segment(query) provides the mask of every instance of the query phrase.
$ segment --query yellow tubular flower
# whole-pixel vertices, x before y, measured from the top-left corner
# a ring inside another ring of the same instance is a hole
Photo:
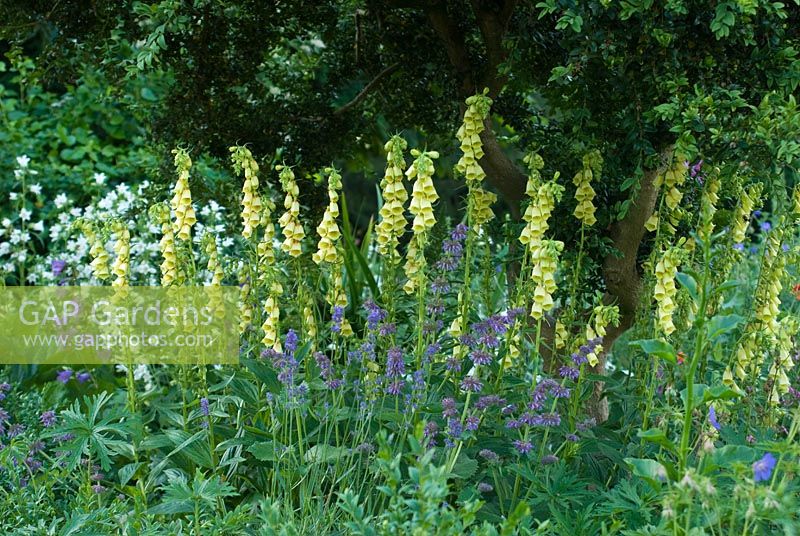
[[[99,280],[104,281],[110,277],[109,262],[109,256],[104,244],[95,227],[92,223],[81,219],[77,221],[76,226],[83,233],[90,245],[90,249],[89,253],[92,260],[90,263],[94,277]]]
[[[337,263],[339,259],[336,247],[337,242],[340,238],[340,231],[336,221],[339,215],[339,208],[338,203],[339,197],[338,192],[342,186],[341,176],[334,168],[330,167],[324,170],[328,175],[328,184],[329,204],[324,214],[321,222],[317,227],[317,232],[320,237],[318,245],[318,251],[312,255],[313,261],[317,264],[324,262],[332,264]]]
[[[190,239],[192,226],[197,222],[195,212],[192,206],[192,199],[188,180],[192,162],[188,154],[185,149],[179,148],[172,151],[175,155],[174,162],[176,168],[178,172],[178,179],[173,190],[174,194],[170,203],[171,207],[175,214],[175,220],[173,223],[173,232],[179,239],[185,241]]]
[[[243,270],[239,275],[240,283],[239,303],[240,311],[240,319],[239,332],[243,333],[252,325],[253,310],[250,293],[250,283]]]
[[[243,228],[242,234],[244,238],[249,239],[260,223],[262,218],[262,202],[258,191],[259,185],[259,181],[257,175],[259,168],[250,150],[245,147],[236,146],[229,148],[236,173],[244,175],[244,181],[242,189],[243,196],[241,201],[242,209],[241,213]]]
[[[520,242],[527,245],[541,240],[549,228],[549,219],[556,204],[561,198],[565,188],[556,182],[559,176],[557,172],[551,182],[542,182],[539,170],[544,165],[540,157],[534,153],[526,157],[526,162],[529,162],[530,170],[526,192],[531,200],[522,218],[527,222],[519,238]]]
[[[170,207],[165,203],[159,203],[151,207],[149,212],[152,220],[161,227],[162,236],[159,242],[159,247],[162,257],[162,261],[160,265],[161,277],[161,285],[165,287],[169,286],[175,282],[178,276],[178,264],[175,245],[175,238],[170,220]]]
[[[301,255],[302,251],[302,241],[305,236],[305,232],[299,218],[300,209],[299,200],[299,189],[296,183],[294,174],[290,168],[284,164],[276,166],[283,189],[285,193],[284,206],[286,212],[280,217],[279,222],[284,234],[284,240],[281,245],[281,249],[293,257],[297,257]]]
[[[745,239],[745,235],[755,204],[760,198],[762,187],[762,183],[757,183],[741,193],[741,200],[734,212],[731,233],[732,239],[734,243],[743,243]]]
[[[313,339],[317,334],[316,320],[315,319],[312,308],[309,306],[305,306],[303,310],[303,323],[305,331],[308,337]]]
[[[456,171],[464,176],[469,190],[468,217],[471,226],[476,230],[494,217],[491,206],[497,199],[496,195],[482,189],[481,184],[486,175],[479,162],[484,154],[480,135],[485,129],[485,121],[488,116],[492,101],[486,94],[489,90],[485,90],[483,94],[473,95],[465,100],[466,108],[463,121],[456,134],[460,144],[462,155],[455,167]]]
[[[283,292],[282,286],[276,281],[271,285],[269,294],[264,307],[264,320],[262,326],[263,335],[262,342],[266,347],[269,347],[278,352],[282,351],[279,334],[279,327],[280,311],[278,305],[278,301]]]
[[[271,218],[272,213],[275,209],[275,205],[270,199],[264,199],[262,205],[262,209],[260,225],[263,229],[263,234],[257,246],[257,254],[259,258],[259,264],[261,267],[272,266],[275,260],[274,247],[275,228]],[[259,277],[263,279],[266,275],[266,271],[260,271]]]
[[[472,222],[476,228],[482,226],[493,218],[494,214],[491,207],[497,200],[497,195],[491,192],[486,191],[476,186],[472,191],[471,195],[473,196],[473,211]]]
[[[596,305],[593,310],[593,324],[587,325],[586,332],[586,336],[587,342],[596,339],[603,339],[607,333],[607,327],[611,325],[615,326],[619,325],[620,318],[618,306],[613,305]],[[604,351],[603,344],[599,343],[594,345],[593,349],[587,356],[588,364],[593,367],[597,365],[598,361],[598,355]]]
[[[425,265],[424,248],[427,241],[427,233],[434,225],[436,221],[433,212],[433,205],[438,199],[438,195],[434,187],[432,179],[435,170],[433,162],[439,155],[436,151],[422,152],[415,149],[410,152],[416,159],[406,172],[407,177],[414,182],[409,210],[414,217],[412,225],[413,236],[408,250],[405,271],[408,280],[404,286],[404,290],[408,293],[413,293],[418,283],[424,276],[423,270]]]
[[[469,186],[479,186],[485,177],[485,173],[479,163],[484,154],[480,137],[485,128],[484,121],[488,115],[492,100],[485,94],[473,95],[466,99],[466,108],[462,124],[458,130],[456,136],[460,143],[460,148],[463,154],[455,166],[456,170],[464,176]]]
[[[116,237],[113,248],[115,255],[111,270],[115,277],[112,282],[112,286],[121,287],[125,287],[129,286],[130,255],[130,233],[127,227],[121,222],[115,221],[112,225],[112,231]]]
[[[559,320],[557,320],[555,326],[555,345],[557,349],[563,349],[566,345],[568,338],[568,333],[566,328],[563,323]]]
[[[393,136],[384,146],[387,162],[384,177],[380,184],[382,192],[383,204],[379,213],[380,221],[376,227],[376,236],[379,252],[383,255],[389,255],[391,259],[396,259],[399,255],[397,248],[399,239],[405,232],[406,222],[404,211],[404,206],[408,198],[408,194],[403,183],[404,172],[406,165],[403,153],[407,146],[406,140],[399,136]]]
[[[777,342],[776,349],[778,354],[775,358],[769,369],[768,378],[772,383],[770,403],[777,406],[780,402],[780,395],[788,394],[791,384],[787,373],[795,366],[791,354],[794,347],[794,343],[792,339],[792,335],[798,332],[798,320],[788,316],[781,319],[779,332],[777,336]]]
[[[800,183],[794,187],[793,196],[793,200],[792,213],[796,219],[800,219]]]
[[[683,196],[678,187],[685,182],[688,172],[688,168],[682,156],[677,155],[673,164],[665,173],[663,179],[666,192],[665,197],[665,203],[671,211],[676,210]]]
[[[709,240],[713,232],[715,226],[713,220],[717,209],[716,206],[719,200],[718,192],[720,188],[719,169],[715,168],[713,174],[707,179],[705,189],[701,200],[700,217],[700,224],[698,228],[698,235],[705,240]]]
[[[583,158],[583,166],[581,170],[577,172],[573,179],[573,183],[576,187],[575,199],[579,202],[574,211],[574,216],[581,221],[583,225],[592,226],[596,221],[595,214],[596,208],[593,203],[595,192],[591,185],[592,180],[599,180],[603,161],[599,151],[595,150],[587,154]]]
[[[533,297],[533,303],[530,314],[536,320],[541,319],[545,313],[553,308],[554,304],[552,296],[557,287],[555,278],[558,262],[558,257],[564,246],[564,242],[552,240],[542,240],[530,247],[532,267],[531,279],[535,286]]]
[[[677,289],[675,283],[675,278],[680,261],[680,249],[676,247],[671,247],[664,254],[657,264],[655,270],[656,282],[654,292],[654,298],[658,304],[657,313],[657,323],[664,334],[669,335],[675,331],[675,327],[672,318],[675,307],[675,298],[677,293]]]

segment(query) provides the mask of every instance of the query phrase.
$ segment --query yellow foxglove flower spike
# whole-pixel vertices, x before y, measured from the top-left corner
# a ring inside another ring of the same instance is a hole
[[[742,192],[740,202],[737,206],[734,212],[731,233],[732,239],[734,243],[743,243],[745,239],[745,234],[750,222],[750,218],[756,203],[760,198],[763,185],[760,183],[756,183],[746,190]]]
[[[244,182],[242,188],[242,210],[241,214],[243,229],[242,234],[244,238],[249,239],[262,221],[262,201],[259,192],[259,181],[257,176],[259,168],[249,149],[241,146],[235,146],[229,148],[236,173],[244,175]]]
[[[276,207],[274,203],[267,198],[262,201],[262,209],[260,225],[263,229],[263,234],[257,246],[257,254],[259,258],[259,267],[265,267],[272,266],[275,261],[274,243],[275,235],[275,227],[272,221],[272,214]],[[262,280],[266,275],[266,270],[259,270],[259,276]]]
[[[341,176],[336,169],[329,167],[324,170],[328,175],[328,185],[329,205],[325,211],[321,222],[317,227],[317,232],[320,237],[318,244],[318,249],[312,256],[313,261],[317,264],[324,262],[331,264],[335,264],[339,262],[339,257],[336,247],[341,235],[336,219],[339,217],[339,208],[338,204],[339,196],[338,192],[342,186]]]
[[[465,102],[466,106],[463,121],[456,134],[462,155],[455,167],[456,172],[464,176],[468,187],[468,220],[473,229],[477,230],[494,217],[491,207],[497,200],[496,194],[485,190],[480,186],[486,175],[479,162],[484,155],[480,134],[485,130],[485,122],[488,116],[492,101],[487,95],[488,89],[482,93],[468,97]]]
[[[130,232],[127,227],[120,221],[116,221],[112,223],[111,229],[115,236],[115,240],[113,248],[115,255],[111,270],[115,277],[112,282],[112,286],[121,287],[125,287],[129,286],[130,259]]]
[[[423,271],[425,266],[424,249],[427,239],[427,233],[434,225],[436,221],[433,212],[433,205],[439,198],[433,184],[432,177],[435,170],[433,162],[440,155],[434,151],[428,151],[422,152],[415,149],[410,152],[416,158],[406,172],[408,179],[414,181],[410,206],[409,210],[414,217],[412,225],[413,235],[407,253],[405,272],[408,280],[403,288],[409,294],[413,293],[420,279],[424,276]]]
[[[93,275],[97,280],[104,281],[110,277],[109,260],[109,256],[103,241],[94,224],[82,219],[78,219],[75,225],[84,235],[90,245],[90,249],[89,253],[92,260],[90,263]]]
[[[404,234],[407,222],[404,214],[405,206],[408,196],[403,180],[406,163],[402,152],[407,148],[407,141],[399,136],[393,136],[384,146],[387,164],[381,186],[383,205],[379,212],[380,220],[376,227],[376,238],[379,252],[383,255],[388,255],[393,260],[399,257],[397,250],[400,237]]]
[[[700,223],[698,229],[698,235],[704,240],[709,240],[714,230],[714,216],[717,210],[716,206],[719,200],[718,194],[720,187],[719,168],[715,168],[706,182],[701,201],[700,216]]]
[[[279,328],[280,312],[278,304],[280,297],[283,293],[283,288],[277,281],[273,281],[270,287],[269,294],[264,306],[264,320],[262,326],[263,335],[262,342],[265,346],[279,352],[282,350],[279,334]]]
[[[186,150],[181,148],[171,151],[175,155],[174,162],[175,166],[178,172],[178,178],[173,191],[174,194],[170,202],[171,207],[175,215],[175,219],[173,223],[173,231],[177,238],[183,241],[189,240],[191,236],[191,229],[197,221],[192,203],[191,193],[188,180],[192,162]]]
[[[574,216],[586,226],[593,226],[597,221],[595,215],[596,208],[593,203],[596,194],[591,185],[592,180],[599,180],[603,161],[599,151],[595,150],[586,154],[583,158],[583,168],[573,177],[573,183],[576,187],[575,199],[579,202],[574,211]]]
[[[537,243],[533,243],[530,249],[532,266],[531,279],[535,286],[533,297],[533,302],[530,314],[534,319],[538,320],[554,307],[554,302],[552,296],[557,287],[555,280],[559,255],[563,249],[564,243],[560,241],[550,240],[542,240]]]
[[[279,172],[279,176],[283,190],[285,193],[284,205],[285,211],[279,220],[279,224],[283,230],[284,240],[281,245],[281,250],[293,257],[297,257],[301,255],[302,251],[302,241],[305,236],[305,232],[299,217],[300,210],[299,199],[299,189],[295,180],[295,176],[290,167],[284,164],[275,167]]]
[[[170,207],[165,203],[159,203],[151,207],[149,211],[152,221],[161,227],[162,236],[159,242],[159,247],[162,257],[162,261],[160,265],[161,277],[161,285],[167,287],[174,283],[178,277],[178,260],[176,252],[175,238],[172,224],[170,220]]]
[[[673,314],[676,306],[675,301],[677,290],[675,283],[675,278],[680,261],[680,249],[676,247],[671,247],[666,251],[658,262],[655,268],[655,274],[656,282],[654,290],[654,298],[658,305],[657,310],[657,324],[664,334],[669,335],[675,331],[675,327],[673,323]]]

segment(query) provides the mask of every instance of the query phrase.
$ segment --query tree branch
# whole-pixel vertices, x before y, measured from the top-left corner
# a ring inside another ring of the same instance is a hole
[[[384,69],[369,82],[352,100],[333,111],[333,115],[336,116],[344,114],[356,106],[367,97],[369,93],[373,90],[382,79],[398,69],[400,65],[399,63],[395,63]]]
[[[611,226],[610,235],[614,248],[622,255],[609,255],[604,259],[603,274],[607,290],[605,302],[614,303],[620,308],[620,325],[609,327],[603,341],[604,352],[598,356],[598,363],[591,371],[596,374],[604,374],[607,357],[606,352],[610,350],[618,337],[633,325],[640,304],[641,280],[638,264],[639,249],[646,233],[645,224],[654,211],[659,191],[655,184],[656,177],[663,173],[671,158],[673,148],[670,147],[661,152],[662,165],[655,169],[646,170],[641,180],[639,192],[625,217]],[[593,394],[586,410],[600,423],[608,418],[608,405],[606,399],[602,398],[603,382],[595,382]]]

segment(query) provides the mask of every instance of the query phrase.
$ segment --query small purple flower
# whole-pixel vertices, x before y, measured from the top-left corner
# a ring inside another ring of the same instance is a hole
[[[763,221],[760,226],[762,231],[767,232],[769,232],[772,228],[772,223],[768,221]]]
[[[753,212],[753,216],[756,218],[758,218],[762,215],[762,211],[760,210],[756,210]]]
[[[550,454],[542,457],[540,463],[545,466],[547,465],[551,465],[557,462],[558,462],[558,457],[554,455]]]
[[[533,446],[530,441],[522,440],[513,440],[513,446],[517,452],[521,455],[526,455],[532,450]]]
[[[478,484],[477,488],[480,493],[489,493],[493,491],[493,487],[490,483],[482,482]]]
[[[488,353],[480,350],[476,350],[471,353],[470,357],[476,366],[485,365],[489,365],[492,361],[492,356]]]
[[[92,489],[95,494],[99,494],[103,493],[106,489],[104,486],[98,483],[92,486]]]
[[[744,251],[745,248],[743,243],[735,243],[733,247],[736,251],[740,251],[740,252]]]
[[[56,421],[56,417],[54,411],[49,410],[42,413],[40,417],[40,421],[44,427],[49,427],[54,425]]]
[[[10,426],[7,433],[8,437],[11,438],[17,437],[23,433],[25,429],[24,425],[18,423]]]
[[[378,326],[386,317],[388,313],[369,299],[364,304],[364,306],[367,311],[367,325],[369,330],[375,330]]]
[[[523,424],[520,420],[514,419],[508,419],[505,424],[506,428],[511,429],[517,429],[521,428]]]
[[[567,434],[565,437],[568,441],[573,442],[577,442],[579,441],[579,437],[575,434]]]
[[[708,419],[710,423],[717,431],[721,430],[721,426],[717,420],[716,411],[714,405],[709,406]]]
[[[76,375],[76,380],[81,384],[91,380],[91,374],[88,372],[83,371],[85,372],[81,372]]]
[[[391,378],[403,376],[405,373],[405,364],[401,347],[393,347],[387,352],[386,372],[386,376]]]
[[[285,337],[284,344],[286,354],[294,354],[297,349],[299,343],[299,339],[296,333],[293,329],[289,329]]]
[[[469,375],[464,378],[461,383],[461,387],[463,390],[476,393],[481,391],[483,385],[477,377]]]
[[[753,463],[752,468],[753,466],[754,480],[756,482],[765,481],[770,479],[777,464],[777,460],[771,453],[767,452],[761,459]]]
[[[401,394],[404,382],[401,378],[390,383],[386,388],[386,393],[390,395],[395,396]]]
[[[199,404],[202,415],[207,417],[210,415],[209,400],[204,397],[200,399]]]
[[[487,462],[492,463],[499,461],[499,456],[493,451],[489,449],[483,449],[478,452],[480,457],[484,458]]]
[[[428,421],[425,425],[423,431],[423,436],[426,440],[426,447],[432,447],[436,446],[436,436],[439,431],[439,427],[436,422],[432,421]]]
[[[66,265],[66,261],[58,259],[51,260],[51,270],[54,277],[59,277],[65,269]]]
[[[466,429],[473,432],[478,430],[480,423],[480,418],[477,416],[469,416],[466,420],[465,425]]]
[[[461,371],[461,361],[453,356],[449,356],[445,361],[445,366],[448,371],[452,372],[456,372],[456,373]]]
[[[463,426],[459,419],[453,418],[448,420],[448,427],[447,432],[451,437],[456,439],[460,438],[463,433]]]
[[[467,225],[461,223],[454,228],[451,233],[451,238],[454,240],[462,241],[466,239],[468,231]]]
[[[442,411],[443,416],[449,418],[454,417],[457,413],[455,402],[454,398],[443,398],[441,402],[443,410]]]
[[[340,306],[336,306],[333,308],[332,319],[332,324],[331,331],[335,333],[340,333],[341,331],[342,323],[344,319],[344,308]]]
[[[63,384],[66,384],[71,378],[73,374],[73,371],[69,369],[65,369],[65,370],[60,371],[57,375],[56,379]]]
[[[574,381],[577,380],[580,374],[580,370],[577,368],[566,366],[562,366],[559,370],[559,374],[564,378],[570,379]]]
[[[6,393],[4,392],[8,392],[11,388],[11,385],[5,382],[1,383],[0,384],[0,391]]]

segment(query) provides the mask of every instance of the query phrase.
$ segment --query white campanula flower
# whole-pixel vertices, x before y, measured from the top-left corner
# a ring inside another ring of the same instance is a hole
[[[21,242],[22,240],[21,241],[22,232],[18,229],[14,229],[12,232],[9,240],[11,244],[17,244]]]
[[[33,224],[29,227],[36,232],[43,232],[44,230],[44,222],[41,220]]]
[[[13,254],[12,257],[16,258],[18,262],[23,263],[26,261],[27,257],[27,251],[23,249],[23,250],[18,251]]]
[[[19,199],[19,194],[15,192],[11,192],[10,194],[9,192],[9,198],[11,201],[15,201]]]
[[[222,246],[225,247],[229,247],[233,246],[234,243],[234,239],[230,237],[228,237],[222,240]]]
[[[107,178],[106,174],[102,173],[94,173],[93,178],[95,182],[98,185],[102,185],[106,183]]]
[[[29,221],[32,215],[31,211],[25,208],[22,208],[19,213],[20,220],[23,221]]]
[[[35,195],[41,195],[42,191],[42,186],[38,183],[36,183],[29,186],[29,191]]]
[[[15,267],[13,263],[9,262],[10,263],[5,263],[2,267],[3,271],[7,272],[11,272],[14,271]]]
[[[8,254],[10,249],[10,244],[7,242],[0,242],[0,257]]]
[[[23,155],[16,157],[16,159],[18,166],[22,169],[23,169],[27,168],[30,162],[30,158],[26,155],[23,154]]]
[[[4,218],[0,223],[4,227],[10,227],[11,225],[11,220],[8,218]]]
[[[54,204],[57,209],[61,209],[70,201],[64,193],[61,193],[56,196],[54,200]]]

